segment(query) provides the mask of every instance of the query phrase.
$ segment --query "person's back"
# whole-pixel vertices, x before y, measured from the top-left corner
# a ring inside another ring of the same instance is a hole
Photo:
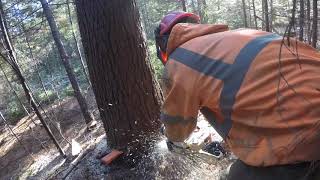
[[[259,167],[294,164],[302,162],[311,162],[320,159],[320,154],[316,152],[320,144],[320,90],[320,55],[311,47],[301,42],[297,42],[292,39],[289,43],[281,37],[272,33],[247,29],[229,31],[226,25],[180,24],[175,25],[171,30],[167,45],[166,52],[169,58],[166,64],[163,79],[163,86],[165,98],[161,119],[166,127],[166,136],[170,141],[181,142],[191,134],[196,125],[196,119],[199,109],[226,141],[235,155],[246,164]]]
[[[262,166],[285,164],[312,160],[320,157],[316,147],[320,147],[320,109],[315,107],[320,107],[320,55],[312,48],[299,42],[297,49],[295,42],[291,41],[290,51],[283,45],[280,60],[279,55],[282,38],[274,34],[261,31],[243,29],[231,31],[215,32],[226,27],[224,26],[178,24],[173,28],[168,44],[169,60],[166,66],[166,77],[171,81],[166,98],[164,108],[166,116],[180,116],[186,119],[197,116],[199,108],[217,130],[227,141],[233,152],[242,160],[251,165]],[[206,35],[191,37],[204,29],[209,29],[213,30]],[[179,106],[166,106],[170,101],[179,102]],[[169,137],[171,128],[167,128]],[[180,38],[187,41],[179,42]],[[185,38],[190,34],[191,39]]]

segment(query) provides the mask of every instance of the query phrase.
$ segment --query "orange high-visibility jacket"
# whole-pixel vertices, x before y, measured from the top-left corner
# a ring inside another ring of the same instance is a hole
[[[161,119],[165,125],[167,138],[172,141],[183,141],[190,135],[196,126],[196,121],[199,110],[226,141],[234,154],[247,164],[255,166],[267,166],[320,160],[320,54],[313,48],[292,38],[289,43],[286,38],[283,44],[280,36],[269,32],[247,29],[231,30],[225,25],[177,24],[173,28],[169,38],[167,50],[169,58],[163,74],[162,83],[165,99],[162,110]]]

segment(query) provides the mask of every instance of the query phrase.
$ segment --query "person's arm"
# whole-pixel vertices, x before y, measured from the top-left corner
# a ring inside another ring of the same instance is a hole
[[[183,84],[187,81],[181,80],[181,78],[188,78],[187,76],[183,77],[178,72],[170,73],[170,69],[166,69],[162,79],[162,83],[161,83],[165,99],[163,105],[160,119],[163,123],[165,127],[165,134],[169,141],[176,142],[182,142],[189,137],[195,128],[197,123],[197,118],[199,107],[199,101],[198,97],[194,91],[193,93],[193,88],[196,85],[187,85]],[[192,83],[191,81],[187,83]]]

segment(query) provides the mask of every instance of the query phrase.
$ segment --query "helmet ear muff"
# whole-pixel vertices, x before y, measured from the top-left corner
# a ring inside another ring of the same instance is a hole
[[[161,51],[159,46],[157,42],[156,42],[155,46],[156,46],[157,55],[158,59],[159,59],[163,62],[161,55]]]
[[[161,54],[160,45],[159,46],[160,42],[160,27],[157,27],[154,31],[155,39],[155,43],[157,54],[158,60],[159,58],[162,62]]]
[[[164,65],[167,61],[167,56],[166,52],[167,44],[169,36],[169,34],[160,35],[160,27],[156,28],[154,32],[155,36],[157,55],[157,57],[161,60]]]
[[[200,17],[196,15],[191,13],[179,12],[173,12],[171,13],[170,13],[161,20],[160,24],[154,31],[155,38],[156,44],[155,44],[157,52],[157,56],[162,62],[165,65],[168,59],[168,56],[166,52],[167,48],[167,45],[169,38],[170,33],[174,25],[178,23],[199,23],[200,21]]]

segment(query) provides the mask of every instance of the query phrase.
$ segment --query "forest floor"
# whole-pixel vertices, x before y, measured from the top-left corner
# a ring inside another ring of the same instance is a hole
[[[59,153],[36,117],[31,117],[38,125],[34,124],[29,117],[25,117],[18,122],[15,126],[11,126],[20,139],[20,144],[12,135],[7,127],[0,127],[0,180],[15,179],[120,179],[209,179],[218,180],[224,177],[228,166],[234,161],[233,157],[229,155],[221,159],[213,159],[209,160],[195,154],[184,155],[168,151],[163,138],[157,139],[147,156],[143,157],[142,160],[132,160],[134,165],[128,166],[126,162],[121,158],[110,166],[106,166],[101,163],[100,158],[111,150],[108,148],[104,130],[95,107],[92,93],[87,98],[89,102],[91,111],[93,111],[95,116],[98,121],[97,127],[92,131],[88,131],[81,114],[80,109],[75,98],[66,98],[61,103],[57,103],[45,108],[48,114],[54,113],[51,128],[67,155],[67,158],[63,158]],[[61,132],[69,142],[76,140],[81,146],[82,150],[80,154],[76,156],[72,156],[71,151],[71,145],[59,135]],[[56,130],[53,124],[60,129]]]

